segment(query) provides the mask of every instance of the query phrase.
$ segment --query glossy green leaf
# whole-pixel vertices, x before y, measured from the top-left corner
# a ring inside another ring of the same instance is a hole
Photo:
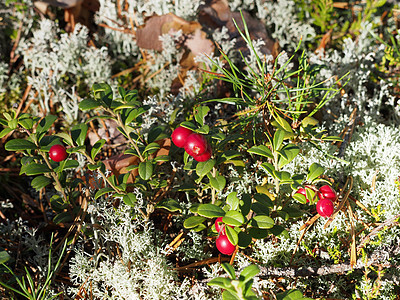
[[[219,191],[222,191],[224,188],[226,184],[226,180],[224,176],[220,175],[215,176],[217,177],[213,177],[211,176],[209,177],[210,183],[212,187]]]
[[[258,202],[259,202],[264,205],[268,207],[273,207],[273,204],[270,198],[265,194],[260,193],[256,193],[255,195],[254,193],[254,199]]]
[[[85,123],[81,123],[72,127],[71,132],[71,137],[74,142],[79,146],[84,146],[84,144],[86,137],[88,129],[88,127]]]
[[[251,224],[253,227],[257,227],[263,229],[268,229],[273,227],[274,225],[274,220],[271,218],[267,216],[263,215],[255,215],[251,220]]]
[[[211,279],[207,284],[211,286],[216,286],[225,289],[230,288],[232,287],[231,282],[231,280],[227,278],[221,277],[218,277]]]
[[[4,128],[0,133],[0,138],[2,138],[11,132],[15,131],[14,130],[10,128]]]
[[[196,129],[196,133],[197,132],[201,134],[206,135],[208,134],[210,129],[208,125],[204,125]]]
[[[228,263],[224,263],[220,265],[222,266],[222,267],[229,276],[232,279],[236,279],[235,271],[232,265]]]
[[[280,181],[279,184],[285,184],[292,183],[293,181],[291,177],[289,172],[283,171],[274,171],[274,177],[278,179]]]
[[[260,271],[259,267],[255,265],[250,265],[243,269],[243,270],[240,274],[240,275],[239,279],[244,282],[246,282],[254,278]]]
[[[241,298],[241,297],[237,295],[237,293],[232,290],[233,291],[226,289],[228,290],[223,291],[222,296],[222,300],[240,300],[244,298]]]
[[[234,245],[237,245],[238,243],[238,234],[234,229],[229,226],[225,226],[225,231],[229,241]]]
[[[135,206],[135,203],[137,199],[136,198],[135,194],[131,193],[129,193],[123,196],[123,202],[127,205],[133,207]]]
[[[73,217],[70,212],[62,212],[58,214],[53,218],[53,222],[56,224],[65,223],[69,223],[73,221]]]
[[[184,228],[188,229],[193,228],[203,223],[206,219],[206,218],[199,216],[191,216],[185,220],[183,224]]]
[[[254,146],[247,150],[250,153],[256,154],[265,157],[273,159],[273,155],[271,151],[268,147],[264,145],[259,145],[261,146]]]
[[[250,234],[246,233],[247,232],[240,231],[238,234],[238,246],[243,249],[247,248],[251,243],[252,242],[252,238]]]
[[[73,146],[74,144],[72,139],[70,135],[66,133],[62,132],[60,133],[58,133],[55,135],[63,139],[64,142],[70,146]]]
[[[185,121],[181,123],[180,126],[184,127],[193,131],[197,129],[196,125],[191,122],[187,121]]]
[[[81,101],[78,106],[80,110],[84,111],[87,110],[91,110],[96,108],[102,105],[101,104],[99,101],[98,101],[94,99],[89,98]]]
[[[203,162],[199,162],[196,167],[196,173],[199,177],[203,177],[212,170],[215,164],[215,160],[214,159],[210,159],[207,161]]]
[[[276,151],[280,149],[285,135],[285,131],[280,129],[277,129],[274,135],[273,140],[273,146],[275,150]]]
[[[258,239],[263,239],[269,236],[270,235],[269,231],[265,229],[261,229],[256,227],[253,227],[249,229],[249,234],[253,237],[251,238]]]
[[[8,122],[8,124],[9,128],[13,130],[17,129],[18,125],[18,119],[12,119],[12,120]]]
[[[112,89],[110,85],[106,83],[94,83],[92,87],[93,93],[96,100],[100,101],[102,105],[106,108],[110,108],[112,103],[113,97],[113,93]]]
[[[7,252],[8,251],[0,251],[0,264],[4,264],[8,261],[9,261],[11,257]]]
[[[243,215],[240,212],[232,210],[230,211],[228,211],[223,218],[223,222],[226,224],[234,226],[239,226],[243,224],[244,223],[244,219]]]
[[[36,129],[36,133],[47,133],[51,127],[57,119],[57,116],[53,115],[48,115],[40,121]]]
[[[207,106],[200,106],[196,108],[195,107],[194,115],[196,122],[202,126],[204,125],[204,121],[205,117],[209,111],[211,109]]]
[[[307,202],[307,200],[305,196],[299,193],[295,193],[293,196],[294,199],[299,202],[303,204],[306,204]]]
[[[310,204],[313,204],[318,201],[318,197],[316,192],[312,189],[308,187],[306,187],[306,198],[310,200]]]
[[[286,120],[279,116],[279,114],[274,114],[273,116],[274,118],[283,129],[288,132],[293,132],[291,127],[289,123]]]
[[[182,207],[178,201],[174,199],[169,198],[159,202],[156,206],[156,208],[162,208],[167,210],[171,212],[173,212],[177,211],[182,212]]]
[[[275,178],[275,174],[274,173],[275,169],[273,165],[271,163],[265,162],[261,164],[261,168],[262,167],[274,178]]]
[[[324,173],[324,168],[320,165],[317,163],[313,163],[310,167],[307,176],[307,181],[311,182],[318,177]]]
[[[145,148],[143,152],[143,154],[147,152],[149,152],[149,154],[151,154],[160,149],[160,145],[154,142],[153,142],[149,144],[145,147]]]
[[[278,293],[277,296],[276,294],[277,300],[312,300],[312,298],[306,298],[304,297],[302,292],[296,289],[297,290],[288,290],[282,293]]]
[[[153,174],[153,165],[151,162],[147,161],[148,162],[141,162],[138,169],[139,175],[143,180],[149,180]]]
[[[18,121],[19,124],[24,128],[28,130],[31,130],[34,126],[35,122],[34,118],[31,117],[27,118],[22,118],[20,117]]]
[[[114,192],[114,189],[110,187],[107,187],[103,188],[97,191],[94,198],[97,199],[103,195],[109,193]]]
[[[25,165],[21,167],[21,174],[25,174],[24,173],[29,176],[37,175],[51,172],[51,171],[47,165],[33,162],[32,163]]]
[[[9,140],[5,145],[5,149],[8,151],[16,151],[33,150],[37,148],[35,144],[27,140],[23,139],[11,139],[13,140]]]
[[[231,210],[237,210],[237,209],[239,205],[239,201],[240,201],[238,197],[237,196],[237,192],[232,192],[227,196],[226,201],[229,206],[230,206]]]
[[[200,204],[197,210],[197,213],[202,216],[210,218],[221,217],[222,217],[225,215],[225,211],[220,207],[214,204],[209,203],[207,204]]]
[[[278,166],[281,168],[289,163],[299,154],[300,150],[300,148],[292,144],[287,144],[289,145],[285,145],[279,152],[281,155],[279,158]]]
[[[46,186],[52,183],[52,179],[51,179],[48,177],[41,175],[43,176],[38,176],[34,178],[31,182],[31,186],[38,191],[45,187]]]
[[[289,236],[288,232],[283,226],[279,225],[275,225],[271,228],[267,230],[272,234],[276,236],[281,236],[281,235],[287,238],[289,238]]]
[[[92,149],[91,152],[91,157],[94,161],[96,156],[102,148],[106,141],[105,139],[101,139],[99,140],[94,144]]]

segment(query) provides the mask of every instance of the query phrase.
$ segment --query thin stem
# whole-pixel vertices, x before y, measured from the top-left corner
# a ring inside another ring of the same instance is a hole
[[[56,188],[62,195],[64,199],[64,202],[68,202],[68,198],[64,191],[64,190],[58,178],[57,174],[53,169],[45,153],[41,151],[39,151],[47,165],[51,171],[50,173],[54,180],[56,184]]]

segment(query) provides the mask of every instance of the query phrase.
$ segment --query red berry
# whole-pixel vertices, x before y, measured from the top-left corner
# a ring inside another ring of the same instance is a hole
[[[323,198],[318,201],[316,207],[317,211],[321,217],[330,217],[332,214],[334,210],[334,206],[332,201],[331,200],[327,198]]]
[[[68,155],[64,146],[59,144],[55,144],[57,145],[54,145],[50,148],[49,155],[52,160],[56,162],[60,162],[66,159]]]
[[[181,127],[177,127],[173,132],[171,136],[173,142],[177,147],[182,148],[183,148],[186,142],[187,137],[194,132],[190,131],[192,130],[179,126]]]
[[[210,145],[208,143],[206,151],[202,154],[195,156],[193,156],[194,159],[199,162],[203,162],[207,161],[211,158],[212,154],[212,149]]]
[[[235,251],[236,247],[231,243],[226,235],[222,234],[216,239],[216,244],[217,248],[221,253],[226,255],[230,255]]]
[[[331,199],[329,200],[335,201],[337,196],[336,192],[332,189],[332,187],[328,185],[325,185],[321,187],[320,186],[318,195],[320,199],[326,198],[327,199]]]
[[[202,135],[197,133],[193,133],[188,136],[186,140],[186,144],[184,146],[186,152],[191,156],[198,156],[204,153],[207,149],[208,144],[206,138]]]

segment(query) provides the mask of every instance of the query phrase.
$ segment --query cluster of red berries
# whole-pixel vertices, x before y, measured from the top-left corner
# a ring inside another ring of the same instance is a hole
[[[56,144],[51,147],[49,151],[49,156],[52,160],[56,162],[60,162],[66,159],[68,155],[64,146],[59,144]]]
[[[333,203],[336,199],[337,195],[335,191],[333,190],[331,186],[327,185],[323,185],[325,186],[320,187],[317,194],[319,199],[319,200],[316,205],[317,212],[318,212],[320,216],[325,217],[330,217],[333,213],[334,209],[334,205]],[[306,192],[305,188],[301,188],[295,193],[300,193],[306,197],[307,202],[309,202],[309,199],[307,199]]]
[[[197,161],[200,162],[204,162],[210,159],[212,155],[212,149],[210,145],[204,136],[198,133],[195,133],[189,129],[180,126],[176,128],[173,132],[171,136],[173,142],[177,147],[186,149],[184,150]]]
[[[233,254],[236,248],[236,246],[231,243],[228,238],[226,234],[225,227],[226,226],[222,221],[222,217],[218,217],[215,221],[215,228],[218,233],[218,236],[216,240],[216,244],[217,248],[222,254],[229,255]]]

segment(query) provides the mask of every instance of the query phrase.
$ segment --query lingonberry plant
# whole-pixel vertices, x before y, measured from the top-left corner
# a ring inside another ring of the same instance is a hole
[[[59,144],[56,144],[51,147],[49,151],[49,156],[52,160],[56,162],[60,162],[66,159],[68,155],[64,146]]]

